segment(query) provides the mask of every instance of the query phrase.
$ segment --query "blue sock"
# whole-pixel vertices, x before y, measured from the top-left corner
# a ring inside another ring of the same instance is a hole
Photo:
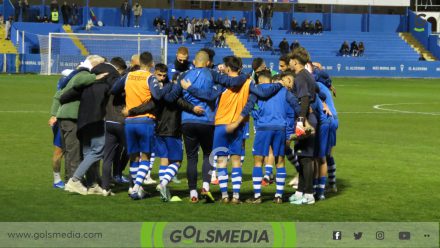
[[[284,188],[286,177],[286,168],[284,167],[280,167],[282,168],[277,168],[276,175],[276,192],[275,197],[282,197],[282,196],[284,192]]]
[[[261,183],[263,176],[263,172],[262,167],[255,167],[254,166],[252,175],[253,177],[253,186],[254,190],[255,198],[259,198],[261,195]]]
[[[269,179],[273,172],[273,165],[266,164],[265,167],[265,175],[264,177]]]
[[[328,173],[329,185],[332,186],[336,184],[336,165],[333,156],[327,156],[327,157]]]
[[[136,179],[137,171],[138,173],[139,162],[130,162],[130,167],[129,169],[131,177],[133,181],[133,184]]]
[[[239,199],[239,195],[241,187],[242,181],[242,169],[241,167],[239,168],[232,168],[231,178],[233,189],[233,197]]]
[[[222,194],[222,198],[224,198],[228,196],[227,188],[228,186],[228,169],[226,168],[217,168],[217,172],[218,176],[220,190]]]
[[[167,166],[164,172],[164,175],[161,181],[161,183],[164,187],[165,186],[171,181],[173,177],[177,174],[179,167],[177,164],[169,164],[171,165]]]
[[[145,178],[149,171],[150,165],[150,161],[141,161],[139,164],[139,168],[137,174],[135,184],[141,186]]]
[[[167,168],[167,166],[165,165],[160,165],[159,170],[159,180],[162,181],[164,174],[165,176],[165,171]]]
[[[318,195],[324,195],[325,187],[327,179],[327,177],[320,177],[319,180],[319,186],[317,191]]]
[[[313,181],[313,185],[314,193],[316,193],[318,187],[319,181],[319,179],[318,178],[314,178]]]

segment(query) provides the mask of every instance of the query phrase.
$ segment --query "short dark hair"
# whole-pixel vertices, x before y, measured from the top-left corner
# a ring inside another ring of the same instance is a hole
[[[288,72],[285,72],[281,74],[280,75],[281,80],[282,78],[290,76],[294,78],[295,78],[294,72],[293,74],[291,71],[286,71]]]
[[[166,65],[162,63],[159,63],[155,65],[155,70],[158,71],[163,72],[167,72],[168,70],[168,69],[167,65]]]
[[[141,53],[141,54],[139,59],[141,64],[144,65],[150,65],[153,61],[153,57],[151,53],[149,52],[145,52]]]
[[[210,62],[213,63],[215,55],[216,55],[214,50],[213,50],[209,48],[203,48],[199,50],[202,51],[203,51],[207,53],[209,57]]]
[[[234,72],[239,72],[242,68],[242,61],[239,57],[233,56],[227,56],[223,58],[223,61],[226,67],[228,67]]]
[[[113,57],[110,62],[110,63],[118,69],[122,70],[126,70],[127,68],[126,62],[125,62],[123,58],[119,57]]]
[[[308,51],[303,47],[297,47],[299,48],[295,48],[289,55],[290,60],[297,60],[301,65],[305,65],[311,60]]]
[[[268,69],[264,69],[266,70],[263,70],[257,73],[258,78],[263,77],[264,77],[270,80],[272,79],[272,74],[270,70]]]
[[[256,58],[255,58],[252,63],[252,68],[254,71],[260,67],[264,62],[264,60],[260,57]]]
[[[286,65],[289,65],[289,61],[290,61],[289,57],[286,55],[282,55],[281,57],[280,55],[279,61],[281,61],[285,62]]]
[[[277,74],[271,77],[273,78],[271,79],[274,83],[274,81],[278,81],[281,80],[282,77],[280,76],[283,74]]]

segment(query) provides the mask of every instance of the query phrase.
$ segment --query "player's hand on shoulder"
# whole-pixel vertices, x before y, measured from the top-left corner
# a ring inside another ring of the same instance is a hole
[[[188,80],[182,79],[180,82],[182,88],[186,90],[192,85],[190,81]]]
[[[48,122],[48,125],[52,127],[53,126],[56,124],[57,120],[58,119],[54,116],[51,116]]]
[[[201,106],[196,106],[193,108],[193,112],[197,115],[203,115],[205,111],[204,110]]]

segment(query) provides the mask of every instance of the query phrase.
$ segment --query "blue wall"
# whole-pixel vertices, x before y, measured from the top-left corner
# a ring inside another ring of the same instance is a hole
[[[411,11],[409,14],[409,26],[411,34],[425,47],[428,48],[429,46],[429,35],[431,35],[431,23],[430,23],[419,17],[417,17],[416,13]],[[416,28],[422,28],[425,30],[421,31],[417,31]],[[421,24],[420,26],[417,24]]]
[[[369,23],[369,31],[372,32],[400,32],[404,30],[405,30],[406,24],[404,21],[407,18],[403,18],[399,15],[385,15],[373,14],[370,16]]]
[[[440,59],[440,47],[438,43],[439,39],[438,35],[430,35],[429,38],[429,51],[438,59]]]
[[[341,14],[337,13],[339,14],[332,14],[331,19],[331,31],[342,31],[346,32],[355,31],[366,31],[362,29],[362,15],[358,14]]]

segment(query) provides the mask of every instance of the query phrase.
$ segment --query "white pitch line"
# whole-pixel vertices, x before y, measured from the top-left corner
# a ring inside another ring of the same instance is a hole
[[[389,111],[388,113],[392,112],[396,113],[407,114],[419,114],[423,115],[440,116],[440,112],[420,112],[414,111],[398,110],[390,108],[384,108],[384,106],[390,106],[409,105],[419,105],[436,104],[440,104],[438,103],[396,103],[394,104],[382,104],[374,105],[373,108],[379,110],[385,111]]]
[[[12,111],[4,110],[0,110],[0,113],[44,113],[48,114],[48,111],[32,111],[28,110],[30,111],[24,110],[10,110]]]

